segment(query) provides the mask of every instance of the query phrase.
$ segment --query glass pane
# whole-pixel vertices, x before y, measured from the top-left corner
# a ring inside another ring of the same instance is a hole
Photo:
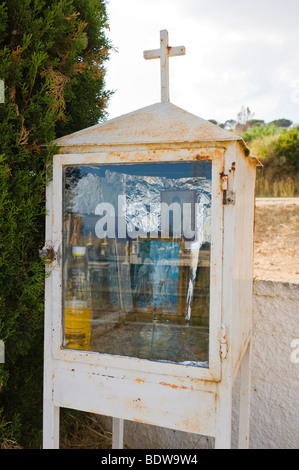
[[[63,295],[64,347],[165,362],[170,362],[202,367],[208,367],[209,331],[210,255],[211,183],[211,161],[200,162],[78,166],[70,166],[64,168],[63,259]]]

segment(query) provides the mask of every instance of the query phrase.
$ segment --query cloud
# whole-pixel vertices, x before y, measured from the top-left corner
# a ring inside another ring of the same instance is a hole
[[[293,90],[292,85],[299,76],[299,62],[298,45],[299,33],[298,22],[299,4],[298,0],[185,0],[112,0],[108,5],[111,27],[110,36],[115,46],[119,48],[119,53],[114,55],[108,65],[107,86],[117,90],[109,105],[110,116],[113,117],[153,103],[160,100],[160,69],[159,60],[143,61],[143,50],[159,48],[159,29],[168,29],[171,46],[186,45],[186,56],[170,58],[170,99],[177,105],[206,119],[214,118],[222,122],[230,118],[235,118],[242,105],[249,106],[258,118],[271,120],[282,117],[282,112],[289,112],[283,116],[298,121],[299,104],[290,98]]]

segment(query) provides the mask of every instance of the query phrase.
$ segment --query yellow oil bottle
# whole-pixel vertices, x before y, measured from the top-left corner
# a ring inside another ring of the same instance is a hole
[[[86,254],[86,248],[76,246],[72,248],[72,257],[68,262],[65,274],[66,277],[65,282],[66,288],[64,306],[64,344],[66,348],[84,350],[90,350],[91,320],[91,307],[89,290],[87,276],[87,269],[85,256]]]

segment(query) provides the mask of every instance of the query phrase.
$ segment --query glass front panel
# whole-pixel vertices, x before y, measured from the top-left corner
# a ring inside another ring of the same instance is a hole
[[[210,257],[211,183],[211,161],[194,162],[109,165],[79,165],[64,167],[63,230],[63,308],[64,347],[74,349],[203,367],[208,367],[209,333]]]

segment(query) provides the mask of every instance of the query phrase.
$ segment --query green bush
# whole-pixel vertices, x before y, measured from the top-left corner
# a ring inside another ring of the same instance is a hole
[[[258,169],[257,174],[257,179],[256,192],[257,196],[268,197],[293,197],[299,195],[299,128],[293,128],[289,130],[283,129],[276,133],[267,135],[261,135],[254,139],[249,144],[252,154],[258,157],[263,165],[263,169]]]
[[[258,123],[254,125],[249,129],[242,134],[242,136],[246,143],[250,143],[255,140],[262,137],[275,135],[280,133],[283,129],[278,127],[273,124],[265,125],[267,124],[262,123],[260,124]]]
[[[101,0],[62,0],[53,2],[49,0],[8,0],[0,3],[0,78],[5,82],[5,103],[0,105],[0,338],[5,342],[5,364],[0,364],[0,407],[1,411],[0,448],[9,446],[39,447],[41,443],[42,410],[44,280],[44,264],[38,253],[44,242],[45,190],[49,173],[47,167],[55,151],[51,143],[55,137],[92,125],[105,117],[106,107],[110,92],[104,90],[105,62],[108,58],[111,46],[105,35],[105,29],[108,25],[105,2]],[[46,148],[40,144],[49,144]]]
[[[276,162],[278,166],[282,167],[286,167],[295,170],[293,171],[299,173],[299,131],[298,126],[280,135],[275,144],[274,149],[276,157]]]

